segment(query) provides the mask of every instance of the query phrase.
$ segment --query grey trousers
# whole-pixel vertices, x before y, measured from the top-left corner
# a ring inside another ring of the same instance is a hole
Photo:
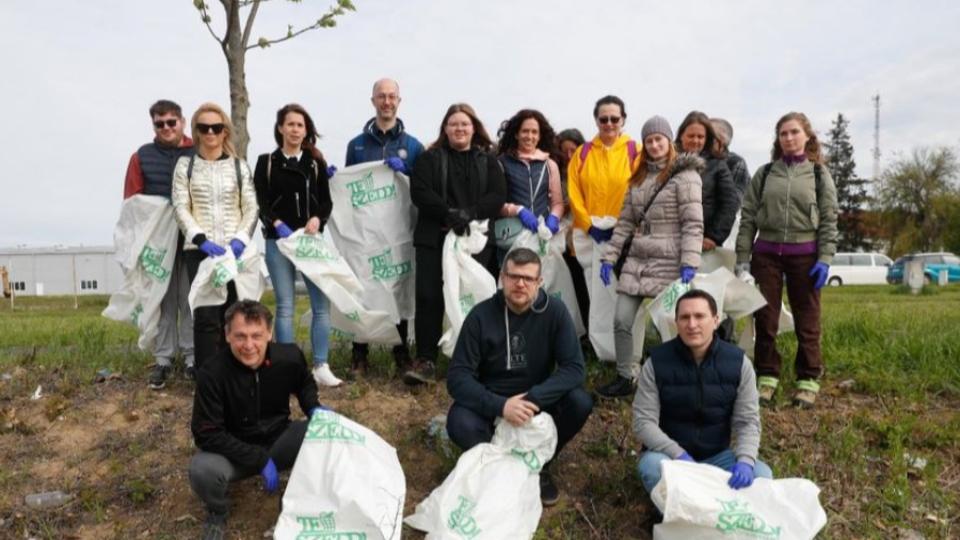
[[[171,365],[178,347],[184,358],[185,365],[190,366],[194,365],[193,317],[189,305],[188,298],[191,282],[188,275],[182,249],[178,247],[168,287],[160,306],[160,315],[154,353],[158,365]]]
[[[253,476],[261,471],[235,465],[227,458],[219,454],[200,451],[191,460],[188,473],[191,487],[203,503],[209,514],[226,515],[229,509],[229,500],[227,494],[228,486],[232,482]],[[292,468],[306,432],[308,421],[293,421],[267,451],[279,471]]]
[[[633,357],[634,352],[633,335],[634,322],[640,309],[645,297],[618,293],[615,309],[614,324],[614,342],[618,376],[633,380],[636,376],[637,371]]]

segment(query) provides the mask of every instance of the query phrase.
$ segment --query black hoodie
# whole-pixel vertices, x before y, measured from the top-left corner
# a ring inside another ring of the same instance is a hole
[[[517,314],[507,309],[502,290],[491,298],[475,306],[466,317],[447,374],[447,390],[456,402],[490,419],[501,416],[504,404],[509,397],[526,392],[526,398],[542,409],[550,408],[569,391],[583,385],[585,378],[585,366],[576,332],[570,315],[562,302],[547,295],[541,290],[532,307],[522,314]],[[506,333],[509,325],[511,358],[508,364]],[[505,311],[508,315],[507,324],[504,319]]]

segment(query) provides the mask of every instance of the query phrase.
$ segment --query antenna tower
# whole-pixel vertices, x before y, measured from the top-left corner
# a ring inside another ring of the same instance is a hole
[[[874,105],[875,114],[874,131],[874,146],[872,151],[873,157],[873,176],[874,180],[879,179],[880,173],[880,157],[881,155],[879,143],[880,115],[880,95],[878,94],[871,98]]]

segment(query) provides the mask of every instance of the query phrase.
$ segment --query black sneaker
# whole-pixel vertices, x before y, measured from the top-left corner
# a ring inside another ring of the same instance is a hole
[[[415,359],[408,370],[404,372],[402,379],[405,384],[412,386],[423,384],[427,384],[435,382],[435,368],[433,362],[425,359]]]
[[[222,540],[225,538],[226,522],[226,515],[214,514],[210,513],[205,521],[201,537],[202,540]]]
[[[597,388],[596,392],[601,397],[611,399],[616,399],[631,396],[635,394],[636,388],[632,380],[617,375],[615,379],[609,383]]]
[[[411,368],[411,359],[408,348],[402,344],[394,346],[392,352],[396,367],[396,373],[401,375]]]
[[[540,494],[541,502],[543,506],[551,506],[556,504],[559,499],[559,491],[555,484],[548,468],[544,467],[539,474]]]
[[[185,367],[183,374],[185,379],[188,381],[194,382],[196,379],[196,370],[193,364]]]
[[[171,370],[170,366],[155,364],[152,369],[148,379],[148,385],[150,389],[157,390],[165,388],[166,380]]]
[[[352,351],[351,373],[354,379],[365,377],[367,374],[369,365],[368,354],[368,346],[358,347],[355,345]]]

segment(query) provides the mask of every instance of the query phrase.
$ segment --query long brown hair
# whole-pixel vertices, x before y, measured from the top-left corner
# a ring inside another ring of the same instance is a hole
[[[224,153],[231,157],[237,157],[237,153],[232,139],[234,131],[233,125],[230,118],[221,107],[216,104],[211,102],[201,104],[191,118],[191,132],[195,144],[199,144],[200,136],[197,126],[199,116],[204,113],[211,112],[218,114],[225,127],[226,136],[223,143],[223,149]]]
[[[717,150],[714,143],[717,139],[716,133],[708,116],[703,112],[694,110],[689,113],[682,122],[678,129],[675,143],[678,148],[683,149],[682,142],[682,135],[689,126],[693,124],[699,124],[704,127],[706,135],[704,146],[700,153],[717,158],[723,157]]]
[[[301,145],[302,148],[308,151],[315,160],[322,161],[323,157],[321,151],[316,147],[316,143],[320,136],[311,117],[303,107],[296,103],[290,103],[278,110],[274,132],[274,138],[279,148],[283,148],[283,137],[279,130],[285,121],[286,115],[290,113],[295,113],[299,114],[303,117],[306,129],[306,133]]]
[[[644,144],[637,167],[629,181],[630,187],[638,187],[645,181],[647,174],[648,164],[652,161],[647,152],[647,146]],[[672,167],[678,156],[675,144],[667,138],[668,146],[668,151],[663,169],[656,175],[656,181],[661,185],[669,179]]]
[[[430,145],[430,149],[444,147],[449,147],[449,141],[445,131],[445,127],[448,120],[452,115],[460,112],[465,114],[470,118],[474,131],[471,141],[471,147],[475,148],[488,152],[492,150],[494,146],[491,139],[473,108],[469,105],[465,103],[455,103],[449,107],[440,124],[439,135],[438,139]]]
[[[797,121],[804,131],[808,138],[804,149],[807,159],[813,163],[823,163],[823,157],[820,143],[815,133],[809,120],[804,113],[798,112],[788,112],[779,119],[776,125],[774,142],[771,154],[772,162],[780,159],[784,154],[779,142],[779,131],[783,124],[789,121]]]

